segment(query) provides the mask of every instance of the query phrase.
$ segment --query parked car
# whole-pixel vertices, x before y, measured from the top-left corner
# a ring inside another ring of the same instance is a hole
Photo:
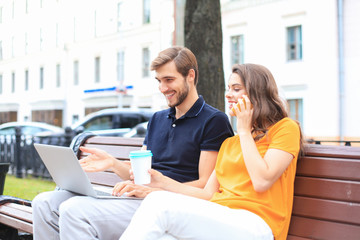
[[[128,132],[123,135],[123,137],[130,137],[128,138],[135,137],[145,137],[146,135],[148,122],[144,122],[137,125]]]
[[[77,134],[83,132],[92,132],[98,135],[121,136],[128,132],[139,123],[147,122],[151,118],[155,111],[148,109],[138,109],[116,108],[112,108],[110,109],[106,109],[95,112],[88,115],[83,119],[71,126],[72,130]]]
[[[122,136],[132,130],[138,123],[147,122],[151,118],[155,111],[148,109],[141,109],[119,108],[111,108],[102,110],[89,114],[82,119],[77,122],[67,129],[68,133],[68,138],[65,138],[66,134],[64,129],[63,132],[54,134],[42,134],[35,140],[38,142],[55,145],[69,145],[73,137],[83,132],[91,132],[94,134],[102,136]],[[69,137],[70,132],[70,139]]]
[[[20,127],[22,136],[23,135],[33,135],[31,136],[41,133],[46,133],[44,132],[51,133],[59,133],[63,132],[63,129],[59,127],[45,123],[39,122],[7,122],[9,123],[4,123],[0,125],[0,135],[15,135],[15,131],[16,127]]]
[[[9,143],[15,141],[16,128],[19,127],[22,136],[25,136],[26,143],[27,145],[31,145],[33,141],[33,137],[36,136],[41,136],[42,134],[49,135],[55,134],[59,134],[63,133],[63,129],[59,127],[45,123],[39,122],[7,122],[9,123],[4,123],[0,125],[0,143],[4,144],[5,142]]]

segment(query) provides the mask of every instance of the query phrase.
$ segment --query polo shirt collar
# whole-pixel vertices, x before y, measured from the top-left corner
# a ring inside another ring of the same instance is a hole
[[[186,112],[187,113],[180,118],[187,118],[196,117],[201,111],[205,105],[205,102],[202,96],[200,95],[196,102],[195,101],[194,105]],[[175,118],[175,112],[176,114],[175,107],[171,107],[169,111],[168,117]]]

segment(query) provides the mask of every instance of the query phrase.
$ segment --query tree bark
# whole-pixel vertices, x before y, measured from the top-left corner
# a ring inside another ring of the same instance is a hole
[[[222,111],[225,109],[225,101],[224,97],[225,87],[223,67],[222,46],[222,36],[221,17],[220,0],[187,0],[185,5],[184,38],[185,46],[191,50],[195,55],[197,59],[199,68],[199,81],[197,87],[199,94],[203,96],[206,102]]]

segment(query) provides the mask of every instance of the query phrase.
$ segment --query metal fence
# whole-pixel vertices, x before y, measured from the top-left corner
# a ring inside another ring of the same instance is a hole
[[[64,146],[69,146],[74,135],[72,131],[65,131],[65,135],[59,136],[54,136],[38,137],[27,135],[21,135],[20,129],[16,129],[16,135],[0,135],[0,162],[10,163],[10,165],[8,173],[14,175],[19,178],[22,178],[31,175],[35,177],[50,178],[50,175],[35,149],[33,143],[41,143],[53,145]]]

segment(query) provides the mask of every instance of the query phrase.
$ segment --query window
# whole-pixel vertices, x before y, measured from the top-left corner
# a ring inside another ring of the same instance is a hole
[[[25,91],[28,91],[29,87],[29,71],[27,70],[25,70]]]
[[[24,40],[25,41],[24,44],[25,44],[24,49],[25,54],[29,53],[28,52],[28,35],[29,34],[25,33]]]
[[[39,41],[39,49],[42,50],[43,48],[43,33],[41,27],[40,29],[40,34],[39,38],[40,36]]]
[[[142,73],[143,77],[149,77],[149,68],[150,60],[149,62],[150,56],[149,49],[147,48],[143,48],[142,51],[142,57],[143,55],[142,64]]]
[[[3,77],[1,73],[0,75],[0,93],[1,95],[3,91],[2,90],[2,84],[3,80],[2,82]]]
[[[119,51],[117,54],[117,81],[119,82],[123,82],[124,80],[124,51]]]
[[[61,85],[61,66],[62,65],[58,64],[56,66],[56,87],[60,87]]]
[[[55,28],[55,43],[56,47],[59,47],[59,25],[60,24],[56,23]]]
[[[12,1],[12,19],[16,18],[15,17],[15,3],[16,2]]]
[[[143,0],[143,24],[151,23],[150,22],[150,0]]]
[[[3,56],[2,45],[2,41],[0,41],[0,60],[3,60]]]
[[[298,121],[302,127],[303,125],[303,100],[301,99],[290,99],[288,100],[287,100],[289,107],[289,117],[293,119]]]
[[[75,114],[77,115],[72,115],[72,122],[73,124],[77,122],[79,119],[79,115]]]
[[[40,89],[43,89],[44,87],[44,68],[42,67],[40,67]]]
[[[140,122],[139,116],[135,114],[123,114],[125,115],[121,115],[121,128],[131,128],[136,125]]]
[[[25,12],[27,15],[28,11],[28,0],[26,0],[25,3]]]
[[[11,92],[14,93],[15,91],[15,74],[16,73],[12,72],[12,85]]]
[[[11,39],[11,56],[14,57],[14,49],[15,45],[14,47],[15,41],[14,35]]]
[[[97,12],[95,9],[94,14],[94,37],[98,36],[97,35]]]
[[[291,27],[288,27],[287,30],[287,59],[288,61],[295,60],[301,60],[302,58],[302,30],[301,26],[295,26]]]
[[[95,81],[96,83],[100,82],[100,57],[96,57],[95,60]]]
[[[121,15],[122,4],[120,1],[117,5],[117,31],[119,32],[121,29],[122,23],[121,19],[122,13]]]
[[[112,129],[113,127],[112,118],[114,117],[110,116],[102,116],[95,118],[90,121],[84,125],[84,130],[88,131],[103,130]]]
[[[244,63],[244,42],[243,35],[239,35],[237,36],[232,36],[231,39],[231,65],[236,64],[240,64]]]
[[[76,26],[76,19],[74,16],[73,21],[73,40],[75,43],[76,39],[76,29],[77,31]]]
[[[78,85],[79,83],[79,63],[76,59],[76,61],[74,61],[73,66],[73,75],[74,85]]]

